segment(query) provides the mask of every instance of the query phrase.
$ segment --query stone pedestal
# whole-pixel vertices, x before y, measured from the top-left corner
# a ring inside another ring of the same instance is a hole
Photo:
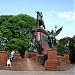
[[[7,51],[0,51],[0,65],[6,65],[7,59]]]
[[[69,55],[70,54],[64,54],[64,57],[66,61],[66,64],[70,64]]]
[[[57,68],[58,66],[57,56],[57,52],[55,48],[50,48],[48,51],[48,58],[45,62],[44,67],[47,68]]]
[[[40,41],[41,39],[42,43],[40,43],[41,47],[45,50],[42,51],[43,54],[46,54],[46,52],[49,47],[48,43],[45,41],[43,43],[42,39],[44,38],[48,38],[48,34],[47,33],[43,28],[39,27],[34,27],[34,29],[33,27],[31,31],[32,35],[32,38],[36,37],[34,38],[38,41]]]

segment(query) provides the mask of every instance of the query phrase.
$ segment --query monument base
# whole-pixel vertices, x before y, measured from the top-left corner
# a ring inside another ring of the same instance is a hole
[[[57,52],[55,48],[50,48],[48,51],[47,49],[48,53],[48,58],[45,62],[44,67],[47,68],[57,68],[58,66],[57,56]]]
[[[57,59],[49,59],[47,60],[46,60],[44,65],[46,69],[47,68],[57,68],[58,66],[58,64]]]

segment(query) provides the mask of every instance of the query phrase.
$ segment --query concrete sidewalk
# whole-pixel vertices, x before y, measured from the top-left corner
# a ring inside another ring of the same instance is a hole
[[[64,71],[10,71],[4,70],[0,70],[0,75],[75,75],[75,64],[74,66],[69,69],[70,70]]]

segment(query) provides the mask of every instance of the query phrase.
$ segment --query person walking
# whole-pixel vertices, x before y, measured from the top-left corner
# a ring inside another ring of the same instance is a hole
[[[11,68],[11,61],[9,56],[7,59],[7,67],[9,67],[10,66]]]

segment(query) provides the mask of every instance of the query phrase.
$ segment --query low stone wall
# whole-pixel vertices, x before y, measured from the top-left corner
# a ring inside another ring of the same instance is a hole
[[[66,64],[70,64],[71,63],[69,59],[69,54],[64,54],[64,59],[66,60]]]
[[[38,61],[37,53],[32,53],[31,59],[35,61],[35,62],[39,62]]]
[[[64,54],[64,56],[57,56],[58,63],[58,67],[59,66],[66,64],[70,64],[69,55],[70,54]]]
[[[7,59],[7,51],[0,51],[0,65],[6,65]]]
[[[21,54],[14,54],[14,58],[16,59],[17,58],[21,58],[20,55]]]
[[[64,56],[57,56],[58,64],[58,66],[62,66],[60,65],[66,64],[66,58],[65,60]]]

